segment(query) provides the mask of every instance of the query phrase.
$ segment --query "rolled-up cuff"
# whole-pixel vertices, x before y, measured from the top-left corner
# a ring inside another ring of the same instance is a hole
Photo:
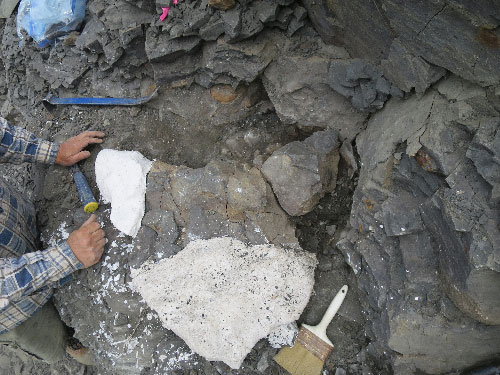
[[[77,270],[84,268],[83,264],[78,260],[69,246],[66,241],[59,241],[57,245],[47,250],[46,257],[50,260],[52,265],[56,267],[57,270],[51,278],[52,286],[54,287],[63,285],[72,279],[72,274]]]
[[[51,165],[55,163],[59,149],[59,144],[43,140],[40,140],[38,144],[38,151],[35,156],[36,161],[42,163]]]
[[[74,254],[70,247],[66,241],[59,241],[58,246],[61,250],[63,254],[70,264],[73,269],[73,270],[77,270],[85,268],[84,267],[84,266],[78,259]]]

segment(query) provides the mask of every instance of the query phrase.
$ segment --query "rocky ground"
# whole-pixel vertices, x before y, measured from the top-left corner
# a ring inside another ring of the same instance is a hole
[[[180,1],[160,23],[161,9],[171,1],[89,1],[84,26],[54,48],[38,49],[29,40],[19,47],[14,15],[1,25],[0,115],[48,139],[60,141],[89,128],[107,133],[105,144],[91,148],[92,156],[80,166],[96,190],[93,163],[101,147],[137,151],[157,162],[148,176],[144,224],[135,240],[122,235],[109,223],[109,206],[101,205],[98,213],[110,241],[100,264],[76,274],[74,280],[55,294],[55,303],[65,323],[75,329],[75,336],[96,354],[98,366],[88,369],[69,360],[50,367],[2,348],[0,366],[6,374],[284,374],[272,358],[277,351],[264,338],[256,345],[239,370],[231,370],[223,362],[209,362],[191,352],[181,339],[161,326],[158,317],[130,287],[130,267],[176,254],[192,239],[230,235],[250,244],[298,245],[318,256],[315,292],[298,323],[317,324],[332,296],[345,283],[351,288],[345,302],[327,333],[336,346],[325,366],[325,374],[458,374],[469,368],[500,358],[500,220],[499,213],[500,165],[500,7],[495,1],[432,0],[416,3],[412,1],[296,1],[292,0]],[[69,170],[59,167],[41,168],[2,166],[4,177],[36,200],[43,243],[62,238],[85,218]],[[49,92],[61,96],[145,96],[158,87],[158,93],[145,106],[129,107],[46,106],[41,101]]]

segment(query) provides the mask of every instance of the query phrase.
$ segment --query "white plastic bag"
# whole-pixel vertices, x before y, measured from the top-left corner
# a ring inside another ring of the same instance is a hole
[[[24,37],[23,30],[34,39],[38,46],[42,48],[53,43],[60,37],[79,27],[85,16],[85,10],[86,0],[21,0],[18,10],[17,23],[17,32],[22,44]]]

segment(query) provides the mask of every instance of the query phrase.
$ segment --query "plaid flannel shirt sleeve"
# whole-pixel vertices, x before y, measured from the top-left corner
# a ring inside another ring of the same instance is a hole
[[[11,125],[8,121],[0,117],[0,162],[22,163],[23,162],[39,162],[52,165],[55,161],[59,148],[57,144],[37,138],[34,134],[22,128]]]
[[[0,300],[17,301],[30,294],[45,287],[56,287],[62,284],[70,278],[72,273],[77,270],[83,268],[83,264],[77,259],[66,241],[62,241],[49,249],[25,254],[20,257],[6,258],[0,259]]]

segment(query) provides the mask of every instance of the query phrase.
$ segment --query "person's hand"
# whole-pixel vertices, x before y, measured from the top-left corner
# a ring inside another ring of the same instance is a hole
[[[80,228],[72,232],[68,237],[67,242],[77,259],[87,268],[97,263],[100,259],[104,250],[104,246],[106,242],[105,233],[101,228],[100,224],[96,220],[96,215],[91,215],[89,219],[82,224]]]
[[[82,150],[90,144],[101,143],[103,142],[102,138],[105,134],[99,131],[86,131],[78,135],[69,139],[61,144],[60,144],[58,153],[56,158],[55,163],[64,166],[70,166],[90,156],[90,152]]]

